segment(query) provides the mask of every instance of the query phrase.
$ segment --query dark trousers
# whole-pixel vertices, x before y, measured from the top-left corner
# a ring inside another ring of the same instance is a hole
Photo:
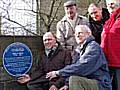
[[[29,90],[49,90],[49,83],[45,82],[41,82],[43,83],[28,83],[27,86]]]
[[[112,90],[120,90],[120,68],[109,67],[111,68],[109,68],[110,70],[110,74],[112,81]]]
[[[27,83],[27,86],[29,90],[49,90],[49,79],[44,78],[47,76],[41,76],[43,77],[32,80],[31,81]]]

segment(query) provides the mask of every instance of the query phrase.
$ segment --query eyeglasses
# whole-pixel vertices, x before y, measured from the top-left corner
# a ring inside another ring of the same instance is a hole
[[[49,38],[50,39],[45,39],[43,40],[44,42],[53,40]]]

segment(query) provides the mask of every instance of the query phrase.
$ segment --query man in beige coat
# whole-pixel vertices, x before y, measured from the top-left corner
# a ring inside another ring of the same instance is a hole
[[[89,25],[88,21],[89,22],[86,17],[79,15],[78,16],[76,2],[74,0],[70,0],[64,3],[65,16],[57,23],[57,31],[56,35],[58,40],[62,45],[63,46],[67,49],[69,49],[71,51],[75,48],[76,44],[75,37],[74,39],[74,34],[75,30],[74,30],[76,25],[84,25],[82,24],[87,25]]]

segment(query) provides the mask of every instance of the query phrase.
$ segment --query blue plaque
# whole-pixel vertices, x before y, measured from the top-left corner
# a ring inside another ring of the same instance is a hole
[[[3,65],[5,69],[10,75],[18,77],[19,76],[21,76],[29,71],[32,65],[32,58],[33,60],[31,50],[24,44],[19,42],[15,42],[15,43],[10,44],[5,50],[3,54]]]

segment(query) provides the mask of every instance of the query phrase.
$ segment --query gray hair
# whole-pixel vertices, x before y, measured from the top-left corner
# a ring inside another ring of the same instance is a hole
[[[43,40],[46,35],[50,35],[54,37],[56,40],[56,37],[54,33],[49,31],[50,32],[46,32],[43,36]]]
[[[94,7],[94,6],[101,9],[103,8],[98,4],[96,3],[91,3],[88,8],[88,11],[90,7]]]

